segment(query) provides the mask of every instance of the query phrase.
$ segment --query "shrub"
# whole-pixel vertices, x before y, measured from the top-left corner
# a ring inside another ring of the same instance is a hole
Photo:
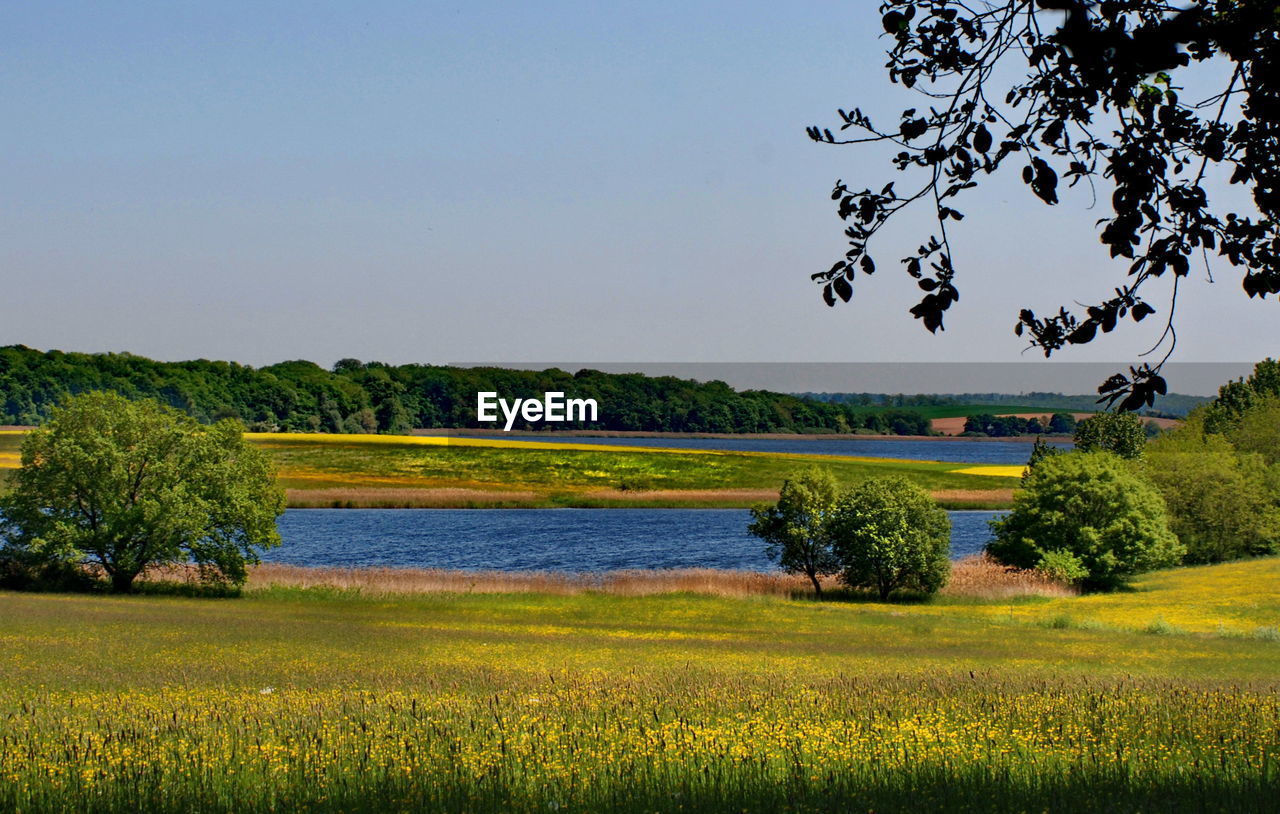
[[[1169,527],[1167,511],[1161,494],[1114,454],[1103,452],[1077,452],[1043,459],[1026,478],[1023,488],[1015,493],[1012,513],[992,523],[995,536],[986,549],[998,561],[1020,568],[1036,568],[1050,552],[1066,552],[1076,557],[1087,573],[1082,583],[1089,588],[1115,587],[1130,575],[1178,563],[1185,550]]]
[[[950,519],[928,493],[903,477],[872,478],[841,496],[831,520],[830,531],[833,551],[841,566],[841,580],[850,587],[874,589],[883,600],[896,590],[909,590],[932,595],[944,585],[950,573]]]
[[[1079,557],[1069,551],[1058,549],[1043,552],[1035,569],[1051,579],[1069,583],[1076,583],[1088,577],[1088,571]]]
[[[1037,438],[1034,444],[1027,463],[1027,473],[1041,462],[1047,458],[1062,454],[1065,452],[1062,448],[1048,444],[1042,438]],[[1024,480],[1027,474],[1024,473]]]

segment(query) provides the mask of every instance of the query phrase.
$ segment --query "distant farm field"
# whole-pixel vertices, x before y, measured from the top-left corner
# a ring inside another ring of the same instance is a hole
[[[799,601],[776,596],[733,599],[696,595],[397,593],[279,587],[256,577],[244,599],[0,594],[0,811],[340,811],[1048,811],[1052,812],[1273,811],[1280,783],[1280,559],[1153,574],[1138,581],[1133,592],[1096,598],[940,599],[926,605]]]
[[[1008,505],[1022,467],[778,453],[699,451],[609,445],[537,442],[492,438],[311,434],[249,434],[249,438],[272,455],[292,507],[635,507],[670,507],[739,508],[775,498],[782,480],[801,468],[817,465],[829,470],[847,485],[875,475],[900,474],[932,491],[945,506],[957,508],[1000,508]],[[20,432],[0,432],[0,474],[19,466]]]
[[[739,507],[774,498],[783,479],[801,468],[817,465],[828,469],[844,484],[878,475],[902,474],[937,494],[948,506],[997,507],[1007,504],[1022,467],[976,467],[965,464],[796,454],[676,450],[642,447],[447,437],[259,434],[249,436],[274,456],[292,506],[410,506]]]
[[[866,408],[867,412],[883,411],[887,409],[901,409],[917,412],[929,419],[963,417],[982,414],[1010,415],[1023,413],[1040,415],[1041,414],[1049,415],[1058,412],[1071,414],[1078,411],[1070,408],[1051,408],[1017,405],[963,404],[961,405],[939,405],[897,408],[871,407]]]

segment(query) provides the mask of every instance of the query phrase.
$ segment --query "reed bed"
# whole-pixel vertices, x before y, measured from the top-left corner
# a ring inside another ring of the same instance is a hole
[[[585,573],[547,572],[462,571],[439,569],[385,568],[324,568],[265,563],[253,568],[245,589],[251,591],[273,588],[329,589],[359,592],[370,595],[449,593],[539,593],[566,595],[595,592],[625,596],[643,596],[671,593],[688,593],[735,598],[754,596],[813,597],[813,587],[805,576],[781,573],[700,568],[690,569],[635,569]],[[1021,596],[1068,597],[1079,592],[1040,573],[1007,568],[984,556],[964,558],[953,564],[952,578],[942,592],[944,596],[998,599]],[[156,571],[154,578],[188,580],[196,575],[190,571]],[[823,580],[824,588],[838,591],[840,586],[833,576]]]
[[[953,563],[950,579],[941,592],[942,596],[961,597],[991,600],[1022,596],[1037,596],[1057,598],[1071,597],[1079,594],[1079,588],[1060,581],[1040,571],[1012,568],[1001,564],[984,554],[964,558]]]
[[[285,493],[290,508],[459,508],[517,506],[532,505],[543,502],[543,498],[535,492],[524,490],[492,490],[457,487],[430,488],[342,487],[308,489],[288,488]]]
[[[941,489],[932,491],[932,495],[944,508],[961,510],[968,509],[1005,509],[1012,505],[1013,488],[1007,489]]]
[[[263,563],[253,569],[246,585],[248,591],[276,588],[320,588],[356,591],[370,595],[442,593],[539,593],[563,595],[597,592],[627,596],[644,596],[668,593],[692,593],[723,597],[770,596],[792,596],[812,593],[812,588],[804,577],[779,573],[711,569],[623,570],[596,573],[472,571],[396,568],[319,568]]]

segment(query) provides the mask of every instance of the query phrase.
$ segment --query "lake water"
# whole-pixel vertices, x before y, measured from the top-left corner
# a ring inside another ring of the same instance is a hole
[[[737,509],[403,509],[290,509],[278,521],[284,544],[264,553],[264,561],[310,566],[356,567],[365,566],[517,571],[541,570],[583,572],[629,569],[704,568],[770,570],[775,567],[763,554],[761,541],[745,532],[750,513]],[[952,513],[952,558],[978,553],[989,538],[987,522],[999,512],[967,511]]]
[[[893,458],[988,464],[1026,464],[1033,445],[1027,442],[962,439],[920,440],[883,438],[834,439],[668,438],[641,437],[609,438],[566,435],[548,437],[513,435],[510,440],[552,443],[562,442],[707,450],[742,451]],[[458,432],[453,437],[494,438],[493,434],[470,436]],[[1049,442],[1054,446],[1070,450],[1072,444],[1068,442]]]

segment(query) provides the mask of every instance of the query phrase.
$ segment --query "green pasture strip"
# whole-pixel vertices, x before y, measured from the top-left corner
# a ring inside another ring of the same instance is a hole
[[[325,474],[321,484],[367,485],[399,483],[438,486],[460,484],[549,490],[591,488],[639,490],[765,488],[776,489],[787,476],[806,466],[828,468],[841,483],[851,484],[875,475],[902,474],[930,490],[1010,488],[1018,479],[954,473],[967,464],[815,455],[735,452],[613,451],[545,449],[535,442],[517,448],[469,446],[428,447],[408,444],[310,443],[304,440],[262,444],[275,458],[286,481],[300,472]],[[288,485],[306,488],[301,480]]]
[[[1081,410],[1069,407],[1041,407],[1018,405],[966,404],[968,405],[941,405],[910,407],[893,407],[880,405],[854,406],[855,410],[860,413],[874,413],[898,410],[916,412],[929,419],[940,418],[966,417],[973,415],[1043,414],[1050,415],[1057,413],[1073,414]]]
[[[1208,635],[1155,635],[1116,628],[1057,628],[1027,623],[1017,609],[1043,607],[1054,612],[1088,605],[1091,598],[1038,601],[907,604],[790,601],[765,598],[743,600],[684,595],[631,598],[617,595],[449,594],[385,597],[318,591],[269,589],[228,600],[153,597],[110,597],[0,593],[0,617],[21,622],[5,631],[0,686],[113,688],[205,685],[326,687],[411,682],[431,675],[469,675],[475,668],[535,676],[558,669],[628,671],[658,666],[695,668],[739,675],[927,674],[956,669],[991,670],[1011,668],[1036,674],[1133,675],[1244,679],[1280,676],[1280,646],[1261,638]],[[1180,604],[1178,591],[1153,589],[1130,594],[1129,611],[1148,603],[1158,612],[1172,613]],[[1235,605],[1276,601],[1261,590],[1236,599]],[[1261,606],[1254,618],[1261,623],[1274,611]]]

